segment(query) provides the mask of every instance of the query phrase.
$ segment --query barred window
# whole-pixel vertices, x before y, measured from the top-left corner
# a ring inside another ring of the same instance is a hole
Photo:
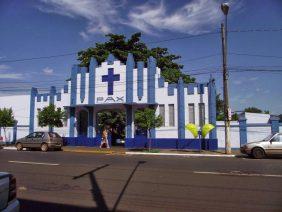
[[[174,111],[174,104],[170,104],[168,105],[169,107],[169,126],[175,126],[175,122]]]
[[[159,115],[162,117],[163,121],[162,126],[165,126],[165,105],[161,104],[160,106],[159,104]]]
[[[188,105],[189,119],[189,123],[191,123],[195,124],[195,108],[194,104],[190,104]]]
[[[199,125],[202,127],[205,123],[205,104],[203,103],[199,103]]]

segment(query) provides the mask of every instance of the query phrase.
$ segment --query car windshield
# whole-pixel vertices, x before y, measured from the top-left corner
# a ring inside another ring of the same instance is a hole
[[[263,139],[263,141],[267,141],[271,139],[275,134],[270,134],[270,135]]]

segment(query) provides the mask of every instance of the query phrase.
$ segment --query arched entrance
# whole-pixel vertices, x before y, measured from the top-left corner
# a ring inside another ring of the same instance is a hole
[[[87,136],[88,132],[88,111],[83,109],[78,112],[77,123],[77,130],[78,136]]]
[[[100,135],[104,128],[107,128],[111,136],[112,145],[124,145],[125,137],[126,117],[125,111],[119,109],[115,110],[107,109],[109,110],[102,110],[98,112],[97,113],[97,117],[96,115],[98,134],[99,132]]]

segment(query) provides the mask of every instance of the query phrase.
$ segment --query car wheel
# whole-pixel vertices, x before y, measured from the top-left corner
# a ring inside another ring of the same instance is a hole
[[[17,143],[16,146],[17,151],[21,151],[23,149],[23,145],[21,143]]]
[[[252,156],[256,159],[261,159],[265,157],[265,153],[263,149],[259,148],[254,148],[252,151]]]
[[[41,151],[45,152],[48,151],[48,145],[44,143],[44,144],[41,145]]]

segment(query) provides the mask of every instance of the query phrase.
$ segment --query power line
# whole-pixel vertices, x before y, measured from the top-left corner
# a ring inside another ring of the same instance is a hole
[[[255,54],[241,53],[231,52],[228,54],[233,55],[246,56],[257,57],[272,58],[276,58],[281,59],[282,57],[282,56],[268,55]]]

